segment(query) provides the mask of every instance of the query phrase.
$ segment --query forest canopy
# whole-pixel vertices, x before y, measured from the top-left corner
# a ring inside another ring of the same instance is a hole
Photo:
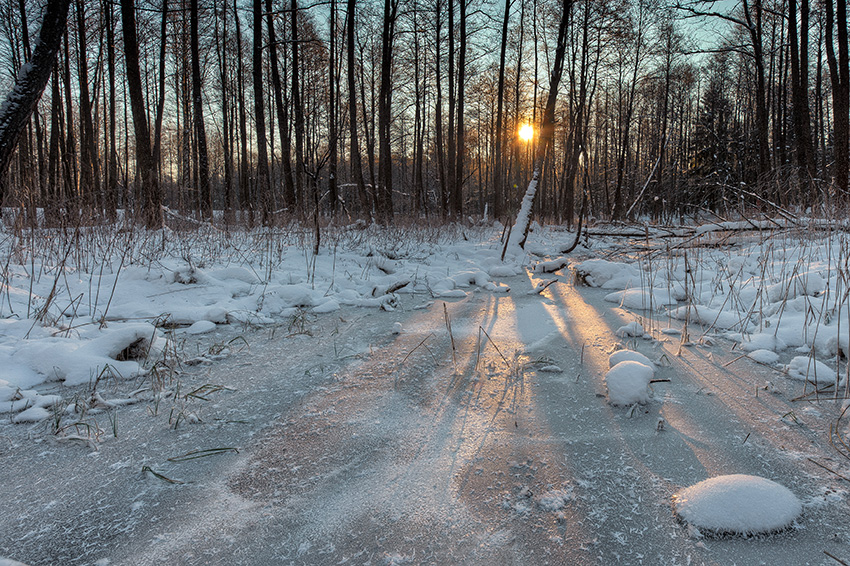
[[[672,4],[651,0],[154,0],[72,0],[46,87],[20,135],[0,192],[3,206],[34,222],[39,208],[48,224],[116,219],[120,210],[152,228],[162,224],[164,212],[201,221],[271,224],[295,219],[362,218],[388,223],[399,217],[458,219],[486,216],[506,222],[517,211],[537,157],[542,166],[534,214],[544,221],[573,224],[584,196],[590,217],[620,220],[642,216],[667,223],[702,214],[728,215],[750,209],[783,210],[842,207],[848,198],[848,50],[846,0],[746,0],[724,3],[693,1]],[[4,97],[33,62],[50,2],[43,0],[7,2],[0,13],[0,85]],[[563,77],[559,83],[552,144],[540,144],[537,133],[547,99],[559,25],[566,10],[567,35]]]

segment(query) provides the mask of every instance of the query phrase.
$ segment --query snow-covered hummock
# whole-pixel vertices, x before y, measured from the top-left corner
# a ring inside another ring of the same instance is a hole
[[[836,379],[836,371],[822,362],[813,359],[809,356],[795,356],[786,368],[789,377],[798,380],[825,385],[835,383]]]
[[[711,531],[718,534],[733,534],[746,535],[770,533],[789,527],[802,512],[801,501],[788,489],[770,480],[756,476],[735,474],[710,478],[680,491],[673,496],[674,511],[683,520],[695,528]]]
[[[606,289],[625,289],[637,285],[640,281],[640,271],[632,265],[618,262],[613,262],[601,259],[590,259],[576,265],[575,270],[580,279],[592,287],[600,287]]]
[[[775,363],[779,360],[779,356],[776,352],[766,349],[758,349],[748,353],[747,356],[757,362],[770,365]]]
[[[638,323],[633,321],[621,327],[616,330],[616,335],[622,337],[641,337],[645,335],[645,330],[642,325]]]
[[[655,368],[655,364],[647,357],[641,353],[633,350],[626,349],[622,349],[616,351],[609,356],[609,367],[613,367],[619,363],[625,361],[633,361],[641,363],[653,369]]]
[[[654,371],[651,367],[636,361],[626,360],[618,363],[605,374],[605,381],[608,391],[608,399],[611,404],[624,406],[636,403],[644,404],[648,403],[652,396],[652,392],[649,386],[650,382],[654,376]]]

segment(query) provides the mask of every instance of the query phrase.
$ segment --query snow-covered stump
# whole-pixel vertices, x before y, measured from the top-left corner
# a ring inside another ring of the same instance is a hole
[[[649,386],[650,382],[654,376],[653,368],[637,361],[625,360],[619,362],[606,373],[605,380],[608,391],[609,402],[614,405],[625,406],[636,404],[646,404],[652,399],[652,392]]]
[[[758,476],[735,474],[710,478],[677,492],[672,498],[674,511],[677,517],[695,530],[695,535],[708,534],[716,536],[731,535],[748,536],[775,533],[791,527],[802,511],[802,503],[790,490],[775,482]]]

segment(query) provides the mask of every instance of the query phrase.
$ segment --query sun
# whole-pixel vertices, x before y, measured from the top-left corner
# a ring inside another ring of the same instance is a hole
[[[527,142],[531,140],[534,135],[534,131],[533,127],[529,124],[523,124],[520,128],[518,134],[521,140]]]

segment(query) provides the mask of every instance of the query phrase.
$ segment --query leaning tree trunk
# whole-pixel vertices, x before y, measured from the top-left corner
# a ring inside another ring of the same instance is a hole
[[[552,70],[547,101],[540,127],[540,141],[538,145],[533,174],[523,199],[516,221],[511,230],[511,234],[508,245],[516,254],[517,248],[524,248],[535,198],[544,160],[549,146],[554,138],[555,123],[554,118],[558,90],[563,70],[566,44],[567,25],[572,4],[572,0],[563,0],[563,11],[559,27],[555,57]]]
[[[37,44],[29,64],[22,66],[16,79],[15,85],[0,109],[0,204],[4,200],[6,193],[6,182],[7,172],[20,136],[35,109],[50,77],[66,26],[70,0],[56,0],[48,2]]]

